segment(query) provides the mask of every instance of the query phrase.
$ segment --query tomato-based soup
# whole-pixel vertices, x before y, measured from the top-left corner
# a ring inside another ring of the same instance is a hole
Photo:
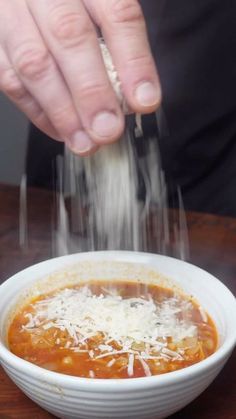
[[[136,284],[131,282],[118,282],[112,286],[107,282],[100,282],[65,288],[52,293],[35,298],[15,316],[9,328],[8,337],[9,348],[13,353],[22,358],[41,367],[60,373],[81,377],[94,378],[118,378],[123,379],[163,374],[190,366],[210,356],[217,349],[217,332],[213,322],[209,316],[197,303],[193,298],[172,290],[153,285]]]

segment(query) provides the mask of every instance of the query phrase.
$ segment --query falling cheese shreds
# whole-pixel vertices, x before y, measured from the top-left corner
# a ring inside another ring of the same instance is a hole
[[[180,354],[167,348],[167,339],[171,338],[173,342],[178,342],[188,337],[195,337],[197,333],[197,328],[190,319],[193,306],[191,302],[180,297],[176,296],[168,298],[161,302],[155,302],[149,294],[147,300],[143,297],[124,298],[111,293],[98,295],[93,294],[88,286],[78,288],[67,288],[33,304],[33,313],[28,313],[24,315],[29,322],[22,327],[30,333],[40,326],[43,330],[56,329],[68,333],[68,341],[65,347],[76,352],[87,352],[90,358],[97,359],[126,354],[128,358],[128,372],[132,375],[134,356],[138,355],[146,375],[150,372],[144,359],[162,358],[166,360],[171,359],[181,359]],[[89,339],[97,337],[99,335],[103,337],[96,349],[96,354],[91,350],[85,350],[84,348]]]

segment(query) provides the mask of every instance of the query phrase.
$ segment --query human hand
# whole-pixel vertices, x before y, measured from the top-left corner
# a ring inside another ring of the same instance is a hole
[[[138,0],[0,0],[0,88],[27,116],[37,127],[55,139],[63,141],[74,151],[82,155],[88,155],[103,144],[111,143],[120,137],[124,128],[124,117],[116,96],[109,80],[101,54],[96,31],[96,26],[100,28],[111,54],[120,79],[123,93],[129,106],[134,112],[147,113],[154,111],[159,105],[161,98],[160,85],[148,42],[143,15]]]

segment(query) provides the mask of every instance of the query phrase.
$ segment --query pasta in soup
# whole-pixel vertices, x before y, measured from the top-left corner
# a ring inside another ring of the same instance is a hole
[[[211,318],[198,304],[194,299],[172,290],[155,285],[139,284],[132,282],[118,282],[112,287],[110,283],[101,281],[60,289],[55,292],[35,298],[15,316],[9,328],[8,335],[8,342],[10,350],[18,356],[39,366],[56,372],[80,377],[106,379],[116,378],[123,379],[163,374],[190,366],[210,356],[217,349],[217,331]]]

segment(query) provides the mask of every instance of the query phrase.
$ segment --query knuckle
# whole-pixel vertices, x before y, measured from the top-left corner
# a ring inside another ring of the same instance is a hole
[[[50,30],[55,39],[56,39],[65,46],[70,47],[75,47],[83,43],[93,32],[91,23],[88,19],[77,12],[69,12],[59,8],[60,9],[55,9],[49,18],[49,24]]]
[[[137,0],[112,0],[110,4],[111,18],[113,22],[113,23],[130,24],[140,24],[144,23],[144,19],[141,7],[138,2]]]
[[[58,132],[62,132],[64,133],[72,131],[77,126],[78,122],[76,115],[74,114],[72,106],[68,105],[63,105],[65,106],[58,106],[53,109],[50,114],[50,120],[52,121],[54,128],[55,126]]]
[[[67,118],[70,114],[71,110],[70,108],[59,106],[52,110],[52,112],[51,117],[53,121],[53,122],[56,126],[63,125]]]
[[[12,68],[11,68],[4,70],[1,74],[1,87],[4,93],[8,96],[14,100],[21,100],[25,98],[27,94],[26,90],[21,82]]]
[[[79,87],[78,96],[81,102],[83,102],[83,100],[89,100],[91,97],[92,101],[92,103],[97,103],[92,99],[96,98],[108,98],[108,100],[112,100],[111,95],[113,91],[107,83],[102,81],[96,81],[95,78],[94,79],[83,81]]]
[[[42,123],[43,119],[45,119],[45,114],[43,110],[40,106],[34,99],[33,97],[29,96],[25,102],[24,106],[24,110],[32,122],[33,121],[36,125]]]
[[[140,73],[146,73],[148,74],[153,72],[154,68],[153,62],[151,54],[150,55],[148,51],[146,53],[142,53],[144,54],[139,53],[132,55],[129,59],[128,65]]]
[[[36,48],[28,48],[23,50],[19,58],[16,63],[16,68],[21,76],[32,81],[37,81],[43,78],[48,71],[50,67],[51,61],[50,53],[46,50],[35,47]]]

